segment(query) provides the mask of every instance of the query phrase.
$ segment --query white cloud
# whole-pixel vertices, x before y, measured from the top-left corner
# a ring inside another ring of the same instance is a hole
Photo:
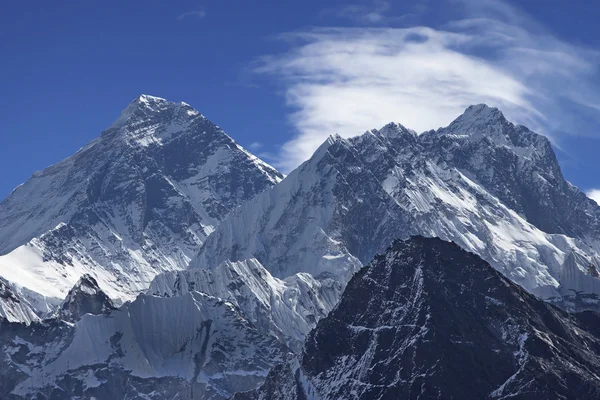
[[[181,21],[189,18],[200,19],[204,18],[206,15],[206,11],[202,9],[198,9],[200,10],[187,11],[182,13],[177,16],[177,20]]]
[[[591,190],[590,190],[586,193],[589,198],[593,200],[600,205],[600,189],[593,189]]]
[[[499,1],[490,2],[483,0],[473,7],[466,0],[464,19],[446,22],[441,29],[422,26],[399,28],[386,27],[332,28],[318,28],[282,36],[292,47],[287,53],[263,57],[255,71],[278,77],[284,88],[286,102],[292,109],[290,119],[297,132],[295,137],[283,145],[276,164],[286,172],[307,158],[329,134],[338,133],[347,138],[395,120],[418,131],[438,128],[448,124],[470,104],[485,103],[501,108],[508,118],[550,135],[574,127],[580,120],[565,115],[558,118],[563,103],[584,104],[592,116],[600,109],[600,99],[590,82],[590,77],[596,72],[598,55],[594,52],[567,44],[547,33],[537,24],[511,7]]]

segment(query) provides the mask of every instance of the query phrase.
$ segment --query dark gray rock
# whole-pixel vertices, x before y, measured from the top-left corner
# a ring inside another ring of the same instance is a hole
[[[107,314],[111,311],[116,308],[112,301],[99,287],[95,279],[91,276],[87,274],[82,276],[75,286],[69,292],[67,296],[61,305],[58,312],[58,317],[63,320],[70,322],[76,322],[84,315],[89,313],[94,315],[103,314]]]
[[[279,367],[259,390],[246,394],[238,399],[267,399],[273,388],[299,386],[301,390],[277,395],[283,400],[311,398],[326,399],[466,399],[503,398],[526,399],[594,399],[600,397],[600,382],[595,374],[600,368],[600,315],[590,312],[571,315],[536,298],[505,278],[477,256],[463,250],[454,243],[414,236],[408,241],[394,243],[385,254],[379,255],[350,281],[339,304],[307,338],[299,368]]]

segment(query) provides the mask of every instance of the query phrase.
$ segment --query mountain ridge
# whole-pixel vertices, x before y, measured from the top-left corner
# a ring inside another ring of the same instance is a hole
[[[359,136],[347,139],[333,134],[317,149],[312,157],[292,172],[280,183],[256,196],[236,209],[222,221],[191,262],[190,268],[211,270],[227,262],[245,262],[253,258],[272,276],[281,280],[299,273],[307,273],[317,280],[334,278],[344,288],[351,276],[395,239],[421,235],[454,241],[467,250],[478,254],[506,276],[531,291],[559,286],[565,258],[574,250],[583,259],[595,259],[599,249],[596,233],[571,237],[562,233],[549,233],[535,225],[532,219],[505,204],[495,193],[498,189],[486,176],[496,177],[497,169],[515,171],[508,175],[497,174],[502,184],[515,179],[535,178],[537,173],[559,169],[549,141],[541,136],[507,121],[500,112],[485,106],[467,108],[467,115],[456,118],[465,132],[465,121],[475,119],[477,132],[480,123],[487,124],[490,119],[501,122],[501,128],[490,128],[498,138],[495,142],[486,135],[479,137],[443,128],[439,131],[419,135],[397,123],[388,124],[380,130],[371,130]],[[464,143],[489,152],[490,158],[477,163],[458,164]],[[531,206],[550,207],[542,199],[531,196]],[[511,148],[504,143],[522,134],[522,138]],[[531,184],[518,186],[519,190],[538,190]],[[315,321],[304,320],[301,325],[315,327]],[[468,117],[482,112],[489,117]],[[213,290],[210,286],[203,286],[206,292]],[[592,212],[589,225],[595,224]],[[577,265],[583,271],[588,266]],[[174,281],[159,277],[163,282]],[[581,208],[589,206],[585,200]],[[278,313],[277,307],[269,312]]]
[[[600,381],[594,372],[600,365],[600,332],[597,328],[598,314],[588,312],[570,315],[538,299],[508,280],[476,255],[466,251],[455,244],[438,239],[415,236],[405,241],[397,241],[353,277],[336,308],[309,335],[299,363],[291,362],[273,369],[262,387],[254,391],[233,396],[235,400],[365,399],[422,398],[460,399],[465,398],[507,399],[570,398],[595,398],[600,392]],[[284,392],[278,391],[282,387],[289,388]]]

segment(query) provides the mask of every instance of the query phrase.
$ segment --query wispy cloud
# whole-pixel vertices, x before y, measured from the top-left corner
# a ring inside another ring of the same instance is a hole
[[[247,146],[249,150],[253,151],[257,151],[261,149],[263,146],[263,144],[259,142],[252,142]]]
[[[206,11],[203,9],[200,9],[191,11],[184,12],[182,13],[177,16],[177,20],[182,21],[186,19],[203,19],[206,15]]]
[[[342,18],[346,18],[354,20],[358,22],[373,24],[382,23],[390,18],[391,5],[390,1],[382,0],[376,0],[372,5],[367,2],[363,4],[348,5],[341,7],[328,9],[324,12],[327,14],[332,14]]]
[[[464,7],[462,17],[436,26],[328,28],[318,28],[280,36],[290,44],[289,52],[262,57],[255,72],[277,77],[284,86],[285,100],[292,110],[290,119],[298,134],[283,146],[276,164],[284,170],[290,170],[308,157],[327,136],[336,132],[347,138],[391,121],[398,121],[411,128],[422,131],[446,125],[469,105],[484,102],[501,108],[510,119],[552,136],[573,129],[584,131],[600,120],[600,97],[592,82],[600,58],[597,53],[559,40],[529,17],[501,1],[478,1],[462,0],[456,2]],[[585,125],[579,115],[585,113],[589,123]],[[577,108],[578,114],[570,113]]]
[[[394,2],[387,0],[375,0],[371,1],[362,1],[357,4],[352,4],[324,9],[321,14],[328,17],[332,16],[364,26],[381,26],[406,22],[415,18],[429,9],[429,0],[421,0],[413,4],[406,2],[402,3]]]
[[[592,189],[587,192],[587,196],[591,199],[593,200],[600,205],[600,189]]]

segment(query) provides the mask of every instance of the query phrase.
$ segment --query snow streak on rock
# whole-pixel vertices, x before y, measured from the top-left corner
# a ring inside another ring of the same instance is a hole
[[[577,315],[570,315],[536,298],[505,278],[477,256],[462,250],[457,244],[415,236],[404,242],[397,242],[356,275],[349,283],[339,305],[309,334],[299,365],[288,363],[273,370],[260,390],[233,396],[238,400],[252,400],[272,398],[284,400],[317,399],[381,399],[404,398],[485,399],[596,398],[600,393],[600,379],[596,373],[600,367],[600,335],[598,314],[588,312]],[[276,387],[292,387],[291,391],[268,397]]]

